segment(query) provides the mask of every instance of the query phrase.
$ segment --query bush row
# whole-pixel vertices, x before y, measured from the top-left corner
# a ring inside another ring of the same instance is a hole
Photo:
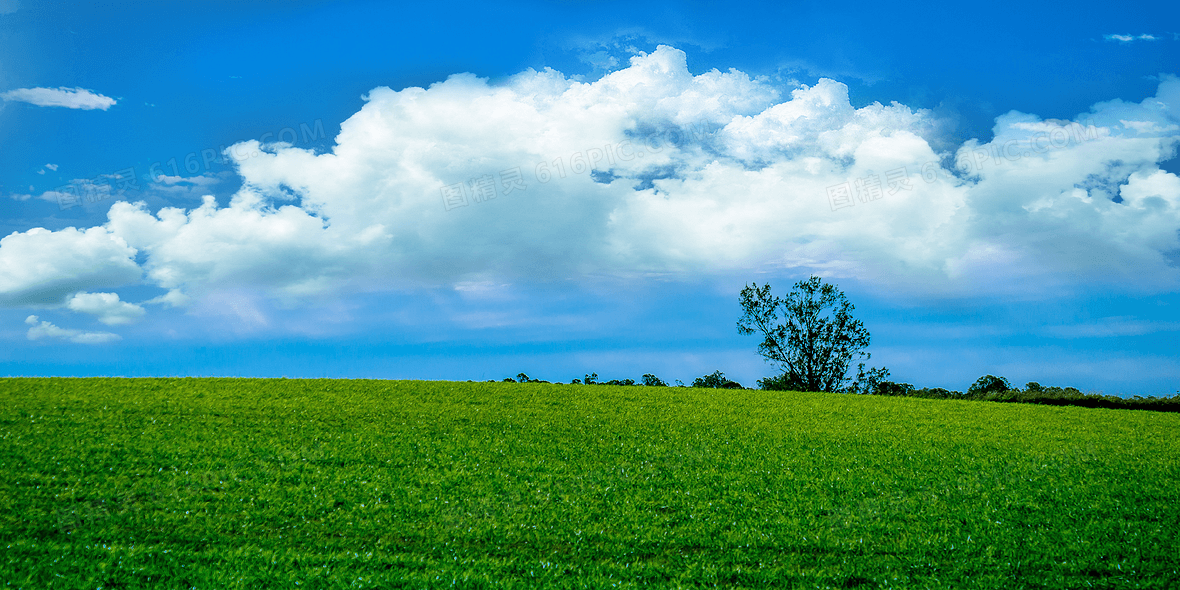
[[[569,384],[603,385],[670,387],[667,383],[653,374],[644,374],[640,382],[630,379],[600,381],[597,372],[584,375],[582,379],[574,378]],[[696,378],[690,385],[686,385],[680,380],[675,381],[677,387],[719,388],[730,389],[745,389],[740,383],[727,379],[721,371],[716,371],[711,374]],[[523,372],[514,377],[503,378],[503,382],[531,383],[551,383],[548,381],[533,379]]]
[[[1085,407],[1094,408],[1133,409],[1176,412],[1180,411],[1180,395],[1171,397],[1137,396],[1126,398],[1094,393],[1084,393],[1074,387],[1047,387],[1035,382],[1028,382],[1023,389],[1012,386],[1006,378],[986,375],[977,380],[965,393],[938,388],[916,388],[911,384],[886,381],[878,382],[868,393],[874,395],[901,396],[937,399],[959,399],[985,401]]]
[[[1045,387],[1036,382],[1028,382],[1023,389],[1012,386],[1006,378],[988,375],[979,378],[965,393],[941,388],[917,388],[910,384],[877,379],[865,379],[862,374],[844,393],[936,399],[952,399],[1097,408],[1128,409],[1180,412],[1180,395],[1171,397],[1137,396],[1126,398],[1094,393],[1084,393],[1074,387]],[[571,380],[570,384],[669,387],[670,385],[653,374],[644,374],[639,382],[632,379],[601,381],[596,372]],[[677,387],[717,388],[722,389],[746,389],[741,384],[726,378],[720,370],[711,374],[696,378],[689,386],[678,380],[674,381]],[[759,389],[769,391],[799,391],[804,390],[784,375],[758,380]],[[534,383],[550,383],[543,380],[533,379],[523,372],[514,377],[504,378],[503,382]],[[885,377],[888,371],[881,371]]]

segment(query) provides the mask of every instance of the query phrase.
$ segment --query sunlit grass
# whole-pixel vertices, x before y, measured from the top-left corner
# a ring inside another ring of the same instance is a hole
[[[632,587],[639,586],[1023,588],[1163,587],[1180,578],[1180,416],[1168,413],[787,392],[535,384],[387,381],[194,379],[0,379],[0,579],[13,588],[452,587]]]

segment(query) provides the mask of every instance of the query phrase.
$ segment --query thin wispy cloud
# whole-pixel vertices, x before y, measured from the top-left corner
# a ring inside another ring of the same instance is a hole
[[[47,321],[41,321],[37,315],[31,315],[26,318],[25,323],[31,326],[27,332],[27,338],[34,341],[39,340],[59,340],[79,344],[102,344],[119,341],[123,338],[117,334],[106,332],[93,332],[74,329],[67,329],[59,327]]]
[[[115,99],[81,88],[47,88],[37,87],[35,88],[22,88],[0,93],[0,99],[15,102],[24,102],[38,106],[55,107],[61,107],[84,110],[106,110],[117,103]]]
[[[1155,41],[1160,40],[1164,37],[1157,36],[1152,34],[1141,34],[1137,35],[1127,34],[1108,34],[1103,37],[1109,41],[1114,41],[1122,43],[1128,43],[1138,41]]]
[[[1122,336],[1136,336],[1161,332],[1175,332],[1180,331],[1180,322],[1157,322],[1139,320],[1133,317],[1109,317],[1092,322],[1080,324],[1053,326],[1045,326],[1045,332],[1053,337],[1064,338],[1106,338]]]

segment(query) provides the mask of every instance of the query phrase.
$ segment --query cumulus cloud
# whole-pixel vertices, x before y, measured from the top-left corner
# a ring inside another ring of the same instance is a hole
[[[341,291],[448,284],[456,287],[598,276],[692,276],[783,268],[858,279],[881,287],[948,294],[1022,293],[1105,285],[1140,290],[1172,290],[1180,283],[1173,253],[1180,250],[1180,183],[1158,164],[1174,157],[1179,139],[1180,79],[1162,76],[1156,95],[1138,103],[1111,100],[1065,121],[1012,111],[998,118],[990,142],[969,141],[953,152],[938,152],[940,123],[931,112],[897,103],[852,107],[846,85],[827,79],[786,89],[736,70],[691,74],[682,51],[664,45],[589,84],[552,70],[526,70],[499,84],[461,73],[426,88],[373,88],[327,152],[248,140],[226,150],[242,178],[242,187],[223,208],[210,196],[197,208],[149,211],[145,204],[114,203],[99,234],[107,241],[119,239],[130,254],[103,259],[121,269],[139,252],[148,281],[170,292],[152,303],[183,304],[188,296],[248,288],[291,301]]]
[[[35,88],[22,88],[0,93],[0,99],[18,102],[24,102],[39,106],[54,106],[85,110],[106,110],[116,104],[116,100],[106,96],[81,88],[47,88],[37,87]]]
[[[138,282],[143,273],[135,261],[136,252],[122,238],[99,226],[82,230],[71,227],[57,231],[35,228],[25,232],[15,232],[0,240],[0,306],[56,306],[65,304],[68,297],[76,292],[105,287],[115,287]]]
[[[206,196],[201,207],[186,212],[178,208],[165,208],[153,215],[141,204],[115,203],[108,214],[110,220],[106,226],[112,234],[125,237],[129,246],[146,254],[145,269],[148,279],[164,289],[203,292],[216,287],[260,287],[282,297],[295,298],[327,292],[346,284],[354,277],[367,274],[368,268],[377,263],[365,248],[384,236],[380,225],[364,227],[355,233],[352,227],[337,227],[299,207],[288,205],[272,208],[253,192],[243,191],[232,200],[229,207],[219,208],[212,196]],[[179,297],[172,297],[169,302],[179,301]]]
[[[142,318],[145,313],[145,309],[137,305],[121,301],[117,293],[92,293],[80,292],[72,296],[67,303],[67,307],[73,311],[94,315],[98,317],[99,321],[107,325],[122,325],[135,323]]]
[[[664,47],[593,83],[579,83],[551,70],[523,72],[500,86],[468,75],[456,75],[427,89],[373,89],[361,111],[345,122],[331,154],[249,143],[244,150],[264,154],[238,163],[247,190],[272,203],[294,202],[331,223],[327,231],[375,232],[370,251],[394,277],[421,277],[454,282],[512,276],[540,279],[590,273],[694,273],[780,266],[817,270],[884,283],[912,282],[958,290],[999,289],[1000,277],[1039,276],[1052,283],[1069,282],[1080,270],[1088,281],[1117,269],[1115,281],[1148,269],[1163,283],[1175,283],[1176,270],[1164,263],[1161,251],[1176,247],[1177,210],[1169,204],[1152,220],[1133,203],[1099,198],[1082,211],[1057,198],[1061,193],[1118,191],[1134,170],[1152,174],[1174,148],[1175,77],[1163,79],[1158,95],[1139,104],[1111,101],[1079,116],[1083,121],[1044,122],[1034,115],[1011,113],[997,120],[997,138],[987,145],[971,142],[956,154],[935,153],[930,142],[938,126],[931,113],[897,104],[852,108],[845,85],[827,79],[794,90],[785,101],[771,83],[736,71],[689,74],[682,51]],[[1010,155],[984,169],[963,168],[967,156],[1008,146]],[[834,209],[829,189],[847,186],[852,205]],[[520,168],[525,189],[506,192],[505,172]],[[1128,132],[1118,120],[1157,124],[1158,133]],[[481,178],[497,185],[496,199],[475,199]],[[1097,248],[1109,264],[1096,262],[1089,249]],[[870,190],[874,181],[883,183],[882,199]],[[1030,147],[1015,155],[1012,139]],[[1094,219],[1106,220],[1101,232],[1093,233]],[[1061,145],[1059,127],[1074,138]],[[1075,245],[1062,232],[1087,238]],[[886,182],[890,173],[902,175],[893,187]],[[584,172],[590,162],[601,174]]]
[[[31,326],[27,333],[27,338],[34,341],[43,339],[52,340],[62,340],[79,344],[101,344],[122,340],[119,335],[107,332],[92,332],[61,328],[47,321],[40,321],[37,315],[31,315],[26,318],[26,324]]]

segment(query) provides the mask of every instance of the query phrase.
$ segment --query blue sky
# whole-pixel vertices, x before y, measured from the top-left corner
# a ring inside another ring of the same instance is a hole
[[[813,272],[841,286],[872,335],[872,365],[888,367],[899,382],[962,390],[983,374],[1123,395],[1171,395],[1180,390],[1180,78],[1180,8],[1164,3],[1076,4],[1069,11],[1012,2],[973,5],[784,3],[738,7],[687,3],[448,3],[413,7],[357,2],[54,5],[0,1],[0,375],[208,375],[486,379],[517,374],[565,382],[592,371],[607,379],[656,375],[687,381],[718,369],[747,386],[775,371],[755,353],[756,339],[736,334],[738,291],[748,282],[771,283],[780,294]]]

